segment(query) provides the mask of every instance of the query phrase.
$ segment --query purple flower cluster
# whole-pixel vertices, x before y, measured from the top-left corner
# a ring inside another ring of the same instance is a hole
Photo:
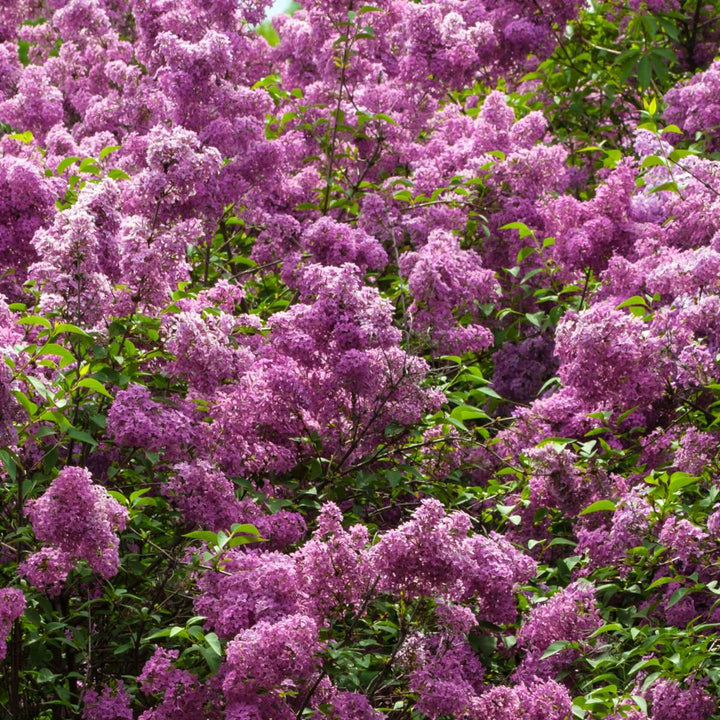
[[[648,694],[652,707],[651,720],[671,720],[679,715],[690,720],[707,720],[715,711],[717,704],[716,699],[710,696],[700,683],[691,680],[686,688],[681,687],[677,681],[661,679],[652,686]]]
[[[0,589],[0,661],[6,656],[7,650],[7,639],[14,621],[24,614],[26,606],[26,600],[25,596],[21,590],[13,588]]]
[[[23,283],[27,278],[27,267],[38,257],[32,242],[35,232],[50,223],[59,189],[58,184],[45,176],[36,158],[13,155],[10,147],[4,147],[0,144],[0,261],[5,273],[0,290],[11,296],[17,296]]]
[[[518,644],[525,652],[525,656],[515,675],[517,679],[527,681],[534,678],[553,679],[561,672],[568,669],[580,653],[572,649],[564,649],[543,659],[543,654],[554,642],[563,641],[577,643],[586,640],[590,634],[603,624],[595,601],[595,588],[590,584],[580,581],[573,583],[541,605],[534,608],[520,629],[518,636]]]
[[[21,569],[31,582],[41,588],[55,590],[66,575],[79,561],[84,560],[92,570],[107,578],[117,574],[119,566],[119,539],[117,533],[125,528],[128,518],[128,511],[108,494],[104,487],[94,483],[88,470],[77,467],[65,467],[41,497],[28,503],[27,510],[37,539],[52,547],[45,547],[25,560]]]
[[[431,233],[425,245],[417,251],[403,254],[399,266],[402,273],[406,276],[413,301],[409,309],[412,331],[421,335],[426,333],[439,354],[463,354],[467,352],[479,352],[492,344],[493,338],[489,330],[478,324],[459,325],[456,318],[469,314],[474,319],[479,319],[480,313],[479,305],[494,300],[500,293],[493,272],[482,267],[482,257],[472,250],[462,250],[456,237],[449,233],[437,230]]]
[[[319,631],[351,610],[362,615],[374,602],[393,597],[435,602],[438,622],[445,630],[432,637],[410,639],[400,654],[425,714],[434,717],[467,709],[471,696],[482,692],[482,666],[464,637],[480,622],[511,623],[517,614],[515,596],[518,586],[535,573],[535,563],[499,536],[470,535],[470,517],[462,513],[447,514],[437,500],[425,500],[406,523],[384,533],[376,544],[370,546],[367,528],[362,524],[343,529],[341,512],[334,504],[323,505],[313,537],[290,554],[233,548],[224,555],[221,572],[207,571],[199,575],[195,609],[221,637],[228,638],[227,672],[223,677],[223,692],[230,705],[256,706],[271,699],[289,712],[280,692],[295,688],[300,694],[319,669],[324,648]],[[362,717],[371,710],[363,701],[347,696],[347,706]],[[334,713],[346,704],[333,694]]]
[[[83,696],[83,720],[133,720],[134,716],[131,707],[131,697],[124,687],[120,680],[115,688],[105,684],[100,693],[93,689],[87,690]]]
[[[323,455],[339,466],[347,465],[371,452],[389,425],[407,426],[417,421],[426,410],[437,407],[443,395],[420,386],[428,370],[425,361],[400,349],[401,332],[392,325],[392,308],[374,288],[363,285],[356,265],[347,263],[337,268],[310,264],[295,275],[300,301],[284,312],[274,313],[265,333],[254,318],[202,312],[189,307],[171,321],[169,345],[178,358],[169,365],[172,374],[187,373],[193,395],[206,401],[209,424],[197,423],[201,416],[189,398],[176,398],[171,404],[154,401],[145,387],[133,386],[119,393],[108,415],[108,428],[120,446],[141,447],[154,453],[163,448],[166,460],[180,459],[190,446],[205,461],[214,463],[229,474],[288,471],[307,454],[316,437],[321,443]]]
[[[665,117],[669,122],[677,125],[693,138],[698,133],[704,133],[712,149],[717,149],[719,140],[718,131],[720,124],[720,105],[717,100],[720,89],[720,62],[715,61],[706,70],[695,75],[687,82],[673,88],[665,96],[666,104]]]

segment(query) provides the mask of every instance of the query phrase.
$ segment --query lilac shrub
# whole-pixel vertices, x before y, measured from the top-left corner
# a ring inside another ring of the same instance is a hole
[[[206,720],[547,720],[685,717],[709,720],[716,711],[720,522],[717,451],[720,338],[720,164],[717,157],[717,2],[582,3],[571,0],[308,1],[267,21],[267,0],[150,2],[146,0],[0,1],[0,690],[0,708],[15,719]]]

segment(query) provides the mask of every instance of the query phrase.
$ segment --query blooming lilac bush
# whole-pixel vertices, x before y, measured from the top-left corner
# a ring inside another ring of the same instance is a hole
[[[424,720],[603,720],[719,717],[720,473],[720,192],[717,1],[580,2],[569,0],[304,1],[271,19],[265,0],[150,2],[143,0],[0,1],[0,716],[18,720]]]

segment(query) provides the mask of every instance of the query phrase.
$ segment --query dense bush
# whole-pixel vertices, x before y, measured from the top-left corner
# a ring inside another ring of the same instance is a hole
[[[0,714],[14,720],[72,718],[87,720],[448,720],[708,720],[717,715],[720,663],[720,114],[720,3],[695,0],[422,0],[310,0],[268,21],[266,0],[5,0],[0,3],[0,484]]]

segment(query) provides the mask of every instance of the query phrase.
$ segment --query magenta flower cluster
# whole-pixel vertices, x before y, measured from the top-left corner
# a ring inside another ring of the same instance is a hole
[[[52,592],[58,590],[60,584],[79,561],[84,560],[91,569],[105,578],[110,578],[118,572],[119,562],[119,541],[117,533],[126,527],[128,516],[127,510],[108,494],[104,487],[93,482],[90,472],[84,468],[66,467],[41,497],[27,504],[27,513],[30,518],[36,538],[46,545],[40,551],[29,556],[21,566],[20,571],[31,583]]]

